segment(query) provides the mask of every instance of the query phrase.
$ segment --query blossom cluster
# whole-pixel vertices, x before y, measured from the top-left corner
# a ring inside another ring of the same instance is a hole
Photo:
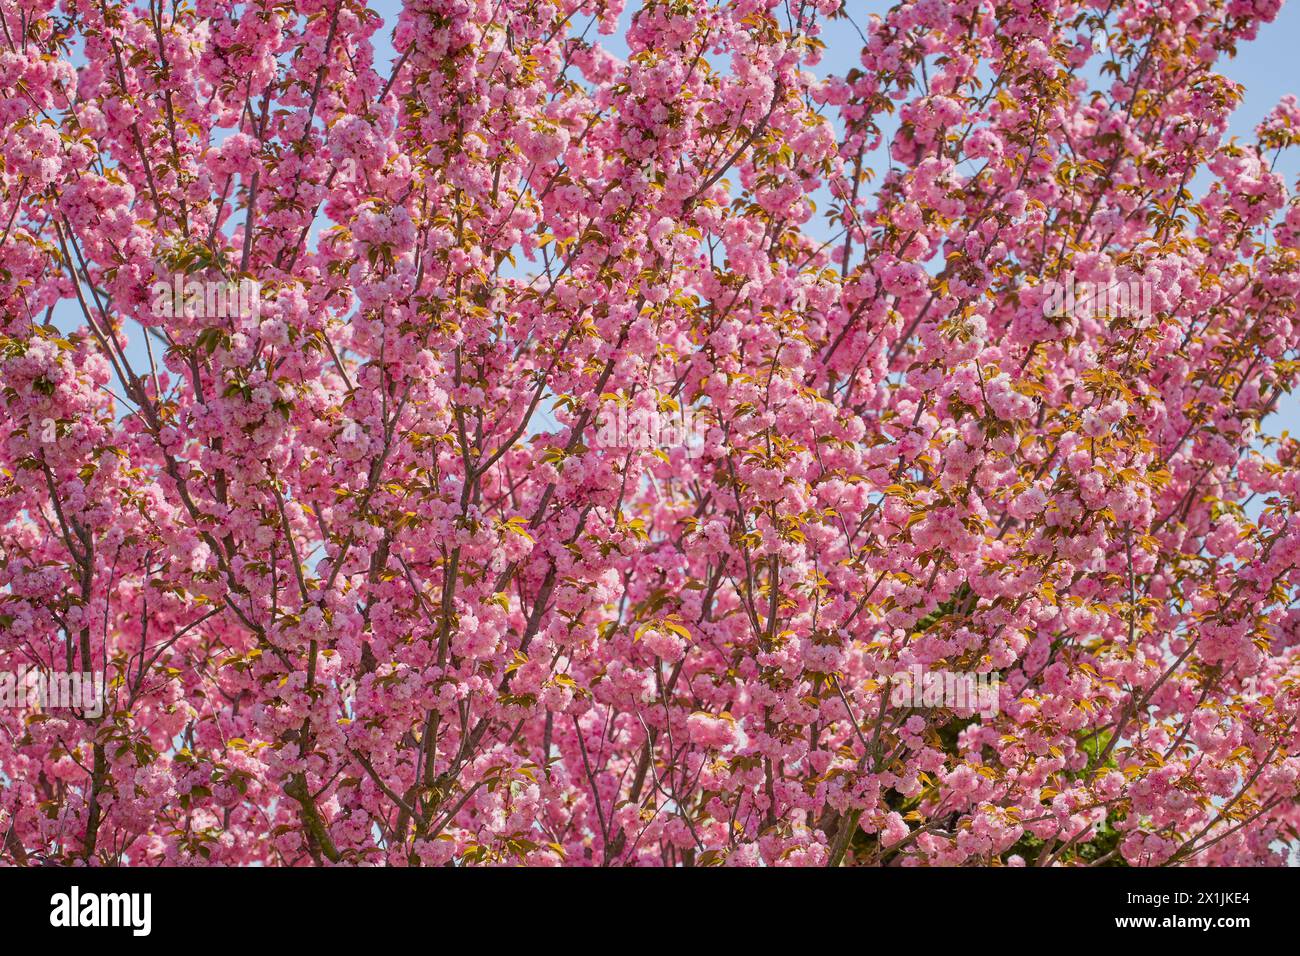
[[[1226,133],[1242,90],[1217,70],[1279,12],[1278,0],[905,0],[871,17],[848,0],[409,0],[387,21],[361,0],[0,0],[0,670],[98,674],[107,700],[102,711],[0,708],[0,855],[5,863],[296,865],[1252,865],[1285,863],[1300,826],[1300,446],[1267,423],[1300,374],[1300,208],[1273,162],[1300,137],[1300,108],[1287,97],[1245,142]],[[602,409],[665,411],[694,423],[690,443],[599,439]],[[893,691],[919,671],[968,675],[999,695],[974,710]],[[157,308],[154,289],[257,286],[257,308]],[[1064,282],[1095,289],[1144,282],[1142,308],[1050,308]],[[860,31],[857,64],[836,72],[822,62],[827,32]]]

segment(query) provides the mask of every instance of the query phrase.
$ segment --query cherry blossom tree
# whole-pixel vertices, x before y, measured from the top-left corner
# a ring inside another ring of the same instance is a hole
[[[1281,0],[908,0],[879,15],[830,0],[411,0],[386,20],[359,0],[0,0],[0,660],[12,699],[0,712],[0,850],[6,863],[354,865],[1036,865],[1281,864],[1300,836],[1300,447],[1269,419],[1300,376],[1300,209],[1272,164],[1300,138],[1300,105],[1284,99],[1245,143],[1226,134],[1242,89],[1216,71],[1278,13]],[[77,673],[103,698],[31,707],[23,680]],[[911,691],[920,672],[992,681],[993,704]],[[850,70],[822,64],[831,32],[861,51]]]

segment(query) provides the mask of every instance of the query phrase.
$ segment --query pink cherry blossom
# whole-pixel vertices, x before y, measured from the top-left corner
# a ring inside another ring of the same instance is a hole
[[[1283,864],[1300,828],[1300,456],[1274,415],[1300,377],[1300,207],[1276,160],[1300,139],[1297,99],[1285,97],[1246,138],[1228,134],[1240,92],[1222,66],[1279,13],[1279,0],[1213,0],[1172,11],[1144,2],[902,0],[880,16],[840,2],[408,0],[386,18],[360,0],[0,1],[0,795],[0,859],[13,864],[796,866]],[[19,672],[40,683],[84,673],[101,697],[31,706]],[[951,699],[945,676],[996,680],[991,712]],[[931,699],[902,682],[939,674]]]

